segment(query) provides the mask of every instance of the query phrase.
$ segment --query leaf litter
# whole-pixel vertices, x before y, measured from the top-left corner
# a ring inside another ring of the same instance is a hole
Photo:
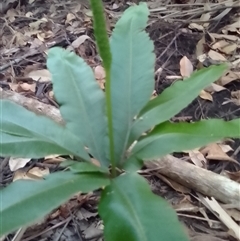
[[[210,118],[220,118],[229,120],[240,116],[239,99],[240,81],[240,36],[238,7],[238,1],[195,1],[189,0],[183,1],[162,1],[148,1],[151,13],[149,25],[147,30],[154,41],[156,55],[156,88],[155,95],[161,92],[176,81],[182,81],[195,70],[209,65],[227,62],[231,67],[228,73],[199,94],[198,98],[180,113],[174,117],[172,121],[192,121]],[[56,45],[71,49],[84,58],[93,69],[96,78],[100,86],[104,90],[105,76],[96,48],[92,31],[91,20],[92,13],[86,0],[60,2],[56,0],[44,3],[38,0],[24,1],[6,0],[0,4],[1,19],[0,24],[4,33],[1,40],[1,74],[0,87],[53,106],[57,106],[54,100],[51,84],[51,78],[45,64],[47,51],[51,47]],[[157,170],[152,172],[145,169],[146,177],[152,185],[154,192],[165,197],[173,206],[178,211],[180,220],[184,222],[192,240],[228,240],[236,237],[230,231],[233,227],[226,222],[227,216],[221,210],[217,204],[212,201],[214,210],[222,215],[220,221],[209,216],[209,211],[195,195],[194,188],[190,189],[165,175],[160,175]],[[83,237],[94,240],[101,240],[102,230],[101,220],[96,215],[97,204],[99,197],[96,192],[87,195],[78,194],[61,207],[42,222],[23,232],[23,240],[38,240],[46,236],[50,240],[64,240],[64,236],[69,240],[78,240]],[[240,145],[240,140],[232,140],[225,143],[213,143],[199,150],[191,150],[186,153],[174,153],[175,156],[200,168],[223,174],[239,183],[239,170],[240,155],[238,149]],[[13,180],[29,178],[31,179],[42,178],[49,172],[60,170],[58,166],[66,157],[53,156],[40,159],[31,167],[31,160],[20,161],[16,162],[5,159],[1,162],[0,185],[5,186]],[[108,17],[109,32],[123,10],[133,3],[121,0],[105,2],[105,9]],[[79,212],[87,214],[88,218],[81,219]],[[237,213],[237,209],[233,206],[231,213]],[[216,232],[215,225],[222,231]],[[80,232],[73,231],[80,226]],[[229,209],[224,209],[230,217]],[[222,223],[229,228],[223,227]]]

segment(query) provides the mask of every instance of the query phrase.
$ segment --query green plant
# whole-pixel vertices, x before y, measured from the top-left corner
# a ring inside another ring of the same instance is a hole
[[[219,120],[201,121],[193,124],[185,123],[172,123],[167,121],[196,98],[201,90],[219,78],[227,68],[225,65],[215,66],[195,72],[189,79],[175,83],[155,99],[149,100],[154,89],[154,61],[153,44],[144,30],[148,19],[148,7],[143,3],[129,8],[117,23],[109,44],[105,26],[102,3],[98,0],[90,0],[93,12],[95,35],[99,51],[106,73],[106,93],[100,89],[89,66],[78,56],[60,48],[50,49],[48,56],[47,65],[52,75],[53,87],[55,95],[60,107],[61,114],[66,124],[62,126],[43,116],[39,116],[19,106],[5,100],[1,101],[1,116],[0,135],[1,141],[0,156],[16,156],[37,158],[52,154],[73,155],[77,161],[66,161],[64,165],[67,170],[49,175],[42,180],[35,181],[19,180],[0,190],[1,199],[0,212],[0,235],[15,230],[19,227],[27,225],[45,215],[79,191],[87,192],[104,187],[99,206],[99,213],[104,222],[105,227],[104,232],[105,240],[123,241],[158,240],[171,241],[175,240],[186,241],[187,237],[180,224],[175,213],[165,200],[153,194],[144,178],[137,174],[136,170],[142,167],[143,162],[176,151],[197,147],[220,139],[224,137],[238,137],[239,119],[226,122]],[[91,162],[89,154],[99,161],[100,167],[95,166]],[[118,173],[118,169],[126,171],[122,174]],[[136,144],[132,147],[132,143],[137,140]],[[148,133],[142,137],[143,132]],[[83,148],[88,147],[88,152]]]

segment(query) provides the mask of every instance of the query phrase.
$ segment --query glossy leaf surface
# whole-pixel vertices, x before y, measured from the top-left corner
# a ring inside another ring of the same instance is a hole
[[[179,152],[185,150],[190,150],[207,144],[213,142],[220,140],[226,137],[233,138],[240,138],[240,119],[236,119],[227,122],[222,120],[214,119],[210,120],[206,120],[194,123],[174,123],[166,122],[159,125],[147,136],[138,142],[132,151],[132,155],[142,159],[146,160],[159,157],[174,152]]]
[[[32,158],[43,157],[50,154],[73,154],[86,160],[90,160],[89,156],[85,150],[81,141],[74,135],[64,127],[45,117],[37,115],[34,113],[29,111],[21,106],[8,101],[3,100],[0,103],[2,111],[0,118],[0,134],[1,142],[0,155],[5,156],[31,157]]]
[[[60,111],[66,123],[66,127],[79,138],[80,138],[85,145],[89,148],[89,152],[106,167],[108,163],[105,157],[105,141],[107,137],[107,125],[105,113],[105,99],[103,91],[100,88],[94,76],[92,69],[85,63],[83,59],[78,56],[74,53],[60,48],[54,48],[49,50],[47,65],[52,75],[53,87],[54,93],[58,102],[60,105]]]
[[[144,30],[147,24],[149,12],[146,3],[142,3],[137,6],[131,7],[126,10],[121,18],[116,25],[112,35],[110,44],[112,53],[111,84],[112,106],[115,152],[115,159],[119,161],[123,159],[133,119],[146,104],[150,98],[154,88],[154,65],[155,57],[153,51],[153,44],[148,35]]]
[[[171,241],[175,240],[182,241],[187,241],[187,235],[184,233],[183,228],[179,222],[175,212],[169,204],[163,199],[157,196],[151,192],[150,188],[145,179],[136,173],[124,174],[113,180],[110,185],[105,188],[102,195],[99,207],[99,212],[104,222],[105,227],[104,231],[105,239],[107,241],[121,241],[125,240],[130,241]]]
[[[6,188],[0,190],[1,203],[0,208],[0,221],[2,221],[0,227],[0,236],[15,230],[20,227],[27,225],[43,217],[59,205],[68,200],[71,196],[80,191],[85,192],[89,192],[109,184],[109,180],[103,175],[98,173],[86,174],[74,174],[68,171],[69,172],[60,172],[52,174],[46,177],[45,180],[19,180],[12,183]]]
[[[131,132],[130,142],[132,142],[138,138],[144,132],[152,128],[156,125],[165,122],[178,113],[184,108],[188,106],[199,94],[201,90],[208,86],[211,83],[219,79],[227,69],[227,65],[222,65],[218,66],[212,66],[193,73],[191,77],[182,81],[178,81],[168,88],[164,90],[162,94],[155,98],[150,101],[141,111],[138,118],[133,125]]]

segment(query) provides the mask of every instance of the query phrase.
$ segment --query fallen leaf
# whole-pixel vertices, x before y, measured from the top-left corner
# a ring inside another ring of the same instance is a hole
[[[98,82],[99,85],[101,89],[104,89],[105,88],[104,84],[105,86],[105,78],[106,76],[105,71],[103,67],[99,65],[100,66],[96,66],[95,70],[94,68],[94,73],[95,77]]]
[[[204,90],[202,90],[199,95],[199,97],[206,100],[213,101],[213,99],[212,95]]]
[[[240,41],[240,38],[234,35],[220,34],[213,33],[209,33],[209,36],[210,34],[213,38],[220,39],[224,39],[232,41]]]
[[[51,80],[51,75],[49,71],[50,70],[44,69],[40,69],[42,70],[36,70],[30,71],[27,75],[27,77],[31,78],[36,81],[43,83],[44,82],[50,82]]]
[[[188,27],[191,29],[194,29],[200,31],[204,31],[204,27],[202,25],[195,23],[190,23]]]
[[[12,172],[13,172],[21,168],[25,167],[27,163],[31,161],[31,158],[21,158],[11,157],[9,160],[9,167]]]
[[[73,20],[77,19],[76,18],[76,16],[72,13],[68,13],[66,17],[65,25],[66,24],[71,24]]]
[[[180,61],[180,72],[183,77],[190,77],[191,73],[192,75],[193,70],[193,66],[190,60],[185,56],[184,55]]]
[[[224,34],[228,34],[230,32],[238,32],[240,27],[239,28],[240,17],[239,17],[237,18],[236,18],[234,23],[227,25],[222,29],[222,31]]]
[[[34,93],[35,93],[36,89],[36,83],[31,84],[25,83],[20,83],[19,85],[23,91],[30,91]]]
[[[227,59],[221,54],[213,50],[211,50],[208,52],[208,56],[213,60],[221,62],[227,61]]]
[[[233,81],[240,79],[240,72],[229,71],[226,75],[220,78],[217,82],[219,85],[224,86],[228,84]]]
[[[222,144],[218,144],[218,145],[222,150],[225,154],[226,153],[230,151],[233,151],[232,147],[230,145]]]
[[[80,36],[75,40],[72,42],[71,46],[76,49],[77,48],[82,44],[88,39],[90,39],[90,37],[86,35],[82,35]]]
[[[199,167],[206,168],[206,165],[207,161],[203,154],[200,151],[196,150],[191,150],[193,151],[189,151],[189,153],[188,153],[191,160],[195,165]]]
[[[206,44],[205,36],[203,36],[198,42],[196,46],[196,56],[197,58],[205,53],[205,49],[204,45]]]
[[[209,86],[204,89],[206,91],[210,93],[217,92],[219,92],[226,89],[226,88],[214,83],[211,83]]]
[[[211,48],[214,50],[220,50],[225,47],[229,45],[229,41],[228,43],[226,40],[221,40],[211,45]]]
[[[190,193],[190,189],[180,184],[169,178],[164,176],[159,173],[158,174],[157,172],[153,174],[158,177],[160,179],[167,184],[176,191],[180,193]]]
[[[231,92],[231,96],[235,98],[240,99],[240,90],[236,90],[238,91],[233,91]]]
[[[55,164],[57,163],[61,163],[66,160],[66,159],[58,155],[54,154],[55,155],[50,155],[45,157],[44,163],[51,163]]]
[[[45,18],[41,18],[43,19],[40,19],[34,22],[32,22],[29,24],[30,30],[31,31],[35,30],[39,30],[41,24],[43,23],[47,23],[49,21]]]
[[[235,52],[238,47],[238,45],[234,43],[233,43],[231,44],[230,44],[221,49],[222,52],[226,54],[230,54],[234,52]]]
[[[222,149],[218,144],[214,143],[208,145],[207,146],[200,150],[203,155],[206,155],[206,158],[209,160],[226,161],[232,162],[238,164],[239,166],[239,163],[234,159],[228,156]]]
[[[17,170],[14,174],[13,181],[19,180],[21,179],[34,180],[38,180],[43,178],[44,176],[49,174],[50,172],[48,168],[43,168],[35,167],[26,172],[26,170],[21,169]]]

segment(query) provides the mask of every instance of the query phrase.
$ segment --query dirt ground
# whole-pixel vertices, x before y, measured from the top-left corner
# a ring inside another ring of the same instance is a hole
[[[172,121],[192,121],[211,118],[219,118],[227,120],[240,118],[240,1],[211,0],[208,4],[201,0],[154,0],[147,3],[150,9],[150,17],[147,31],[154,42],[156,56],[155,75],[155,95],[159,95],[165,89],[176,81],[181,80],[189,69],[198,69],[204,66],[226,62],[231,63],[231,68],[228,73],[211,86],[200,93],[199,97],[172,119]],[[49,74],[46,70],[46,50],[54,46],[59,46],[73,50],[83,58],[94,70],[100,85],[104,88],[104,79],[99,71],[101,64],[96,49],[92,28],[91,13],[87,0],[73,0],[69,1],[53,0],[18,1],[10,0],[4,0],[0,5],[0,27],[1,31],[0,50],[0,87],[3,91],[1,98],[7,98],[13,101],[19,95],[33,99],[52,106],[58,107],[52,95],[52,87]],[[50,241],[103,240],[103,225],[97,214],[98,192],[84,195],[77,195],[68,202],[55,210],[41,222],[23,230],[20,234],[14,233],[8,235],[2,240],[43,241]],[[224,220],[217,218],[204,202],[202,197],[193,186],[189,188],[164,174],[154,171],[150,171],[150,167],[144,166],[142,173],[151,185],[153,191],[168,200],[177,212],[180,220],[186,228],[192,241],[212,241],[237,240],[231,233]],[[211,144],[199,150],[187,151],[183,153],[173,153],[174,157],[193,164],[199,167],[224,176],[238,183],[240,182],[240,139],[227,139],[220,143]],[[58,170],[58,165],[62,161],[62,157],[52,157],[48,159],[30,160],[23,167],[12,170],[9,158],[0,158],[0,187],[5,187],[15,178],[21,178],[22,174],[34,168],[38,168],[39,172],[47,168],[51,172]],[[104,2],[108,29],[110,35],[116,21],[124,10],[138,1],[109,0]],[[238,226],[240,222],[240,202],[238,206],[228,208],[222,205],[225,212]]]

